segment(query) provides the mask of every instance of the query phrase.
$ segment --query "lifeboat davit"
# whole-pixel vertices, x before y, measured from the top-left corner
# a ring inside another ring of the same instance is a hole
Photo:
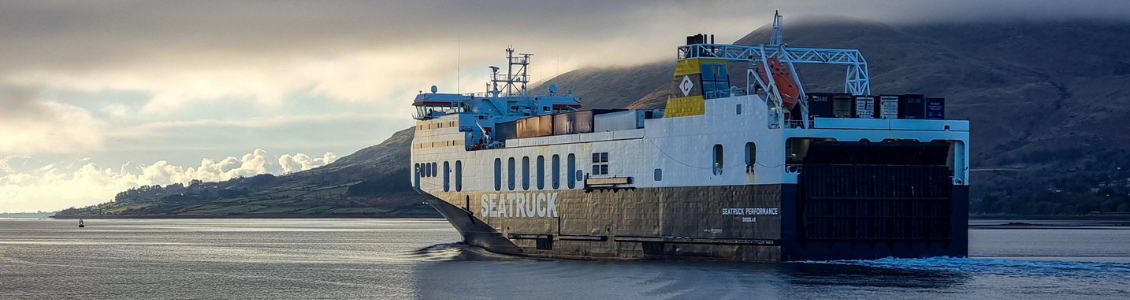
[[[798,102],[800,97],[799,86],[795,81],[792,75],[793,71],[789,66],[784,64],[776,57],[771,57],[766,60],[772,71],[772,76],[786,109],[791,111]],[[769,80],[766,74],[764,65],[760,65],[757,71],[762,81],[768,84]]]

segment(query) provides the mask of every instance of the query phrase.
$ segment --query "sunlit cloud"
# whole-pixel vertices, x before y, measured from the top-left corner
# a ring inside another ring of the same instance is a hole
[[[192,180],[222,181],[240,177],[249,177],[261,174],[278,174],[308,170],[327,164],[336,159],[336,154],[328,152],[313,160],[305,153],[283,154],[276,159],[260,148],[239,157],[228,157],[220,159],[203,158],[198,166],[184,166],[172,164],[167,161],[157,161],[147,165],[130,163],[114,168],[101,166],[84,160],[47,164],[32,170],[27,162],[35,163],[34,158],[22,156],[10,156],[0,160],[0,212],[15,211],[55,210],[78,205],[86,205],[109,201],[120,191],[147,185],[190,184]],[[281,165],[286,157],[289,163],[298,157],[301,162]]]
[[[282,167],[283,174],[312,169],[317,166],[333,163],[337,158],[335,154],[327,151],[321,158],[312,158],[306,154],[300,153],[294,155],[284,154],[278,158],[278,164]]]
[[[23,105],[21,109],[13,111],[1,111],[5,108],[0,107],[0,154],[9,153],[31,154],[36,153],[60,153],[97,150],[102,149],[104,140],[103,136],[108,126],[104,121],[95,118],[86,110],[78,107],[54,102],[30,102]]]

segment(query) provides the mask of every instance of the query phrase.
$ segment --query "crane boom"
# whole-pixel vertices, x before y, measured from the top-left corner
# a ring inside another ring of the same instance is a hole
[[[782,61],[786,61],[796,64],[818,64],[843,65],[848,67],[845,85],[845,92],[855,95],[869,95],[870,91],[867,62],[859,50],[855,49],[805,48],[787,47],[783,45],[776,47],[749,46],[728,44],[692,44],[678,47],[678,59],[696,58],[710,58],[749,62],[755,66],[769,57],[779,57]]]

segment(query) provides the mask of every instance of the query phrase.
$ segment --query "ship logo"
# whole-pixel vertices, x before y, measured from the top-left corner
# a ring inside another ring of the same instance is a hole
[[[694,85],[689,76],[684,76],[679,86],[680,89],[684,95],[684,96],[688,96],[694,86]]]
[[[542,218],[549,217],[554,218],[558,217],[558,213],[556,205],[556,200],[559,193],[498,193],[496,194],[485,194],[481,196],[480,211],[481,216],[496,217],[525,218]]]

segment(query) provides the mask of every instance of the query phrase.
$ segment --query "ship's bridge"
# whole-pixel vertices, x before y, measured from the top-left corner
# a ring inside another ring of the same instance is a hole
[[[416,120],[421,120],[433,118],[447,114],[460,113],[470,110],[470,97],[457,94],[443,93],[436,93],[434,85],[432,93],[419,93],[412,104],[417,109],[413,116]]]

